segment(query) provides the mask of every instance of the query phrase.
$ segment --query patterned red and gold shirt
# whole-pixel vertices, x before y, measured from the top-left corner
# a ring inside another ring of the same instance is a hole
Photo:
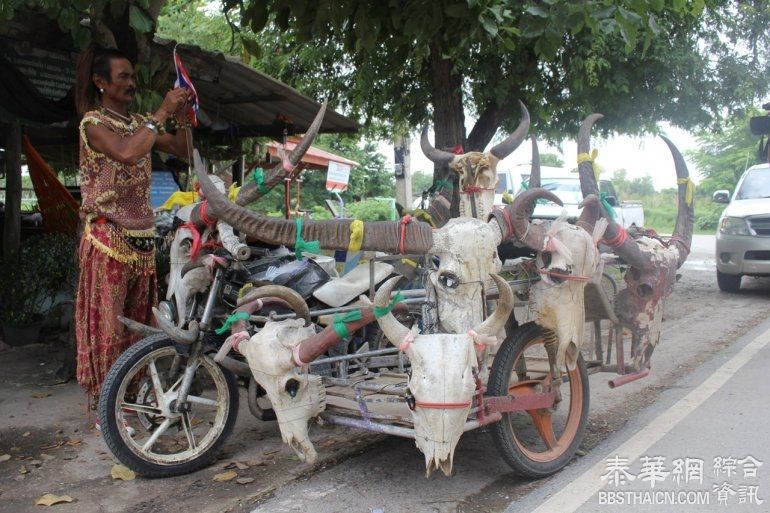
[[[100,110],[86,112],[80,124],[80,181],[82,200],[80,212],[83,219],[101,217],[127,230],[147,230],[153,228],[153,214],[150,201],[151,167],[151,156],[150,152],[135,165],[124,164],[90,147],[86,131],[87,125],[102,125],[122,137],[128,137],[141,127],[145,119],[137,114],[131,114],[130,124]]]

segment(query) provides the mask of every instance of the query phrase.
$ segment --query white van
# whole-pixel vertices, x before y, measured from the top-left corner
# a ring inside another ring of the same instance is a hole
[[[541,186],[545,189],[551,191],[563,201],[563,207],[550,202],[544,202],[536,204],[532,218],[553,220],[559,217],[565,208],[568,213],[568,221],[575,223],[580,214],[579,205],[583,198],[578,174],[562,168],[543,166],[541,170]],[[600,180],[599,185],[600,192],[605,193],[607,201],[613,208],[616,213],[616,222],[625,228],[633,226],[644,227],[644,214],[642,204],[637,201],[620,201],[611,181],[607,180]],[[517,171],[498,171],[499,180],[495,198],[495,206],[503,206],[502,197],[505,190],[513,195],[521,189],[523,183],[528,181],[530,172],[529,166],[518,166]],[[517,182],[514,173],[520,170],[522,171]],[[511,192],[510,185],[514,186],[515,190]]]

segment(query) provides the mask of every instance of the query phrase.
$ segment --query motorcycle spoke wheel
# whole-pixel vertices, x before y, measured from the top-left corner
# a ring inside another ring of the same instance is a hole
[[[128,467],[148,477],[158,477],[183,474],[197,470],[214,459],[219,448],[232,429],[237,414],[238,396],[237,384],[232,374],[220,367],[207,356],[201,356],[195,369],[192,385],[183,408],[177,408],[178,396],[188,358],[182,357],[182,365],[177,365],[180,357],[170,340],[157,336],[142,340],[123,354],[110,371],[102,392],[99,415],[102,420],[102,433],[113,454]]]

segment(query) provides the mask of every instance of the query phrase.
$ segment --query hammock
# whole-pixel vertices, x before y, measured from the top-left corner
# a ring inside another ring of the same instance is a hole
[[[61,233],[75,236],[78,222],[78,212],[79,206],[76,200],[59,180],[56,175],[31,144],[28,138],[24,135],[22,143],[25,154],[30,175],[42,217],[44,230],[49,233]]]

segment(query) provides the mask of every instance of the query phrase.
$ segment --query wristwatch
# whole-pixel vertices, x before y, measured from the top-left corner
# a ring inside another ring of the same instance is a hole
[[[143,125],[152,131],[157,136],[159,135],[159,131],[157,126],[154,122],[147,120],[149,121],[145,121]]]

